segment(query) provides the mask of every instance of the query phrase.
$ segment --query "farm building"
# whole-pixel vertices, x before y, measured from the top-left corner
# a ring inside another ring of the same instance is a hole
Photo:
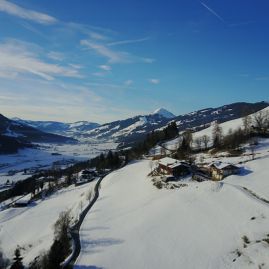
[[[240,172],[240,168],[234,164],[221,162],[220,161],[218,162],[214,162],[210,164],[209,164],[208,168],[212,177],[213,180],[221,180],[226,177],[233,174],[237,174]]]
[[[31,202],[31,194],[28,194],[18,199],[13,203],[13,207],[27,207]]]
[[[167,174],[172,175],[175,177],[179,177],[187,175],[190,173],[190,166],[188,163],[177,160],[169,157],[167,157],[160,159],[158,162],[158,167],[159,171],[164,173]]]
[[[76,184],[77,185],[79,185],[90,181],[94,179],[96,175],[96,171],[94,170],[81,170],[83,171],[79,172],[78,177]]]

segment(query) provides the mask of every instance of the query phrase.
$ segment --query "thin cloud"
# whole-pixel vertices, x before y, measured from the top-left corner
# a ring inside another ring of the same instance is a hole
[[[150,58],[142,58],[142,59],[145,63],[149,63],[150,64],[156,61],[156,59]]]
[[[150,82],[148,83],[155,84],[156,85],[160,83],[160,79],[153,78],[148,80]]]
[[[83,47],[85,47],[94,51],[99,55],[108,59],[108,63],[112,64],[121,63],[125,63],[125,64],[138,62],[147,63],[153,63],[155,60],[151,58],[146,58],[133,55],[127,52],[114,50],[107,46],[103,44],[94,42],[90,40],[81,40],[80,43]]]
[[[146,37],[144,38],[137,39],[125,40],[112,42],[107,44],[107,46],[114,46],[119,45],[130,44],[142,42],[146,41],[150,39],[150,37]]]
[[[95,72],[91,74],[94,76],[99,77],[104,77],[106,74],[103,72]]]
[[[135,82],[132,80],[126,80],[124,83],[125,86],[130,86]]]
[[[207,5],[203,2],[200,2],[202,6],[206,8],[207,10],[221,21],[224,23],[225,23],[225,21],[220,15]]]
[[[8,79],[8,77],[20,74],[32,74],[47,80],[52,80],[56,77],[54,76],[73,77],[80,78],[81,76],[76,69],[65,66],[62,66],[45,62],[46,61],[41,60],[37,54],[31,51],[32,50],[25,45],[15,40],[10,40],[10,41],[0,44],[0,71],[3,78],[3,73]]]
[[[127,56],[129,55],[127,53],[119,52],[109,49],[109,48],[102,44],[98,44],[88,40],[81,40],[80,43],[81,45],[93,50],[98,54],[104,57],[109,59],[107,60],[111,63],[117,63],[128,62]]]
[[[51,16],[44,13],[38,12],[32,10],[26,9],[15,4],[5,0],[1,0],[0,3],[0,11],[1,11],[10,15],[16,16],[20,18],[33,21],[37,23],[49,25],[47,24],[53,24],[57,22],[57,19]]]
[[[255,80],[260,81],[268,81],[269,80],[269,76],[262,76],[264,77],[259,77],[255,78]]]
[[[233,23],[229,24],[229,27],[234,27],[243,26],[255,23],[255,21],[245,21],[247,22],[243,22]]]
[[[92,39],[99,40],[105,40],[108,38],[104,35],[93,31],[89,31],[89,35]]]
[[[105,71],[111,71],[112,69],[112,67],[108,65],[100,65],[99,68]]]
[[[63,54],[59,52],[58,52],[53,51],[49,52],[47,56],[49,56],[47,57],[53,60],[60,61],[64,60],[64,58],[65,58]]]
[[[75,69],[79,69],[83,68],[83,65],[77,64],[75,64],[69,63],[69,66]]]

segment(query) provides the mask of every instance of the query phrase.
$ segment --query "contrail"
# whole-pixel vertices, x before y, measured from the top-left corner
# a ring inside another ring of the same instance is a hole
[[[221,21],[224,23],[225,23],[225,20],[212,9],[204,3],[202,2],[200,2],[201,4],[202,5],[211,13],[215,16]]]

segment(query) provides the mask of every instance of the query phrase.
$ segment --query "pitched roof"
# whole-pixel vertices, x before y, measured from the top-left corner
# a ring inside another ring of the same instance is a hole
[[[214,166],[216,168],[220,170],[224,169],[230,166],[232,166],[236,168],[238,168],[236,165],[229,163],[218,161],[217,162],[213,162],[208,165],[210,167]]]
[[[168,157],[165,157],[159,160],[159,164],[166,165],[164,166],[169,166],[179,162],[178,160]]]
[[[179,161],[179,160],[168,157],[165,157],[159,160],[159,164],[161,164],[168,167],[173,168],[177,167],[181,165],[183,165],[187,167],[189,165],[185,162]]]

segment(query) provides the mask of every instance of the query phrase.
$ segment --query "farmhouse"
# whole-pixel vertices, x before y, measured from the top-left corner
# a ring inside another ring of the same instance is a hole
[[[185,162],[174,159],[169,157],[165,157],[165,158],[160,159],[158,163],[159,164],[158,169],[159,171],[164,173],[167,174],[172,175],[175,177],[179,177],[187,175],[190,173],[190,165]]]
[[[79,172],[78,177],[76,184],[77,185],[79,185],[90,181],[94,179],[96,175],[96,171],[94,170],[81,170],[83,171]]]
[[[212,177],[213,180],[221,180],[226,177],[233,174],[237,174],[240,172],[240,168],[233,164],[219,161],[220,162],[214,162],[210,164],[209,164],[208,168]]]

